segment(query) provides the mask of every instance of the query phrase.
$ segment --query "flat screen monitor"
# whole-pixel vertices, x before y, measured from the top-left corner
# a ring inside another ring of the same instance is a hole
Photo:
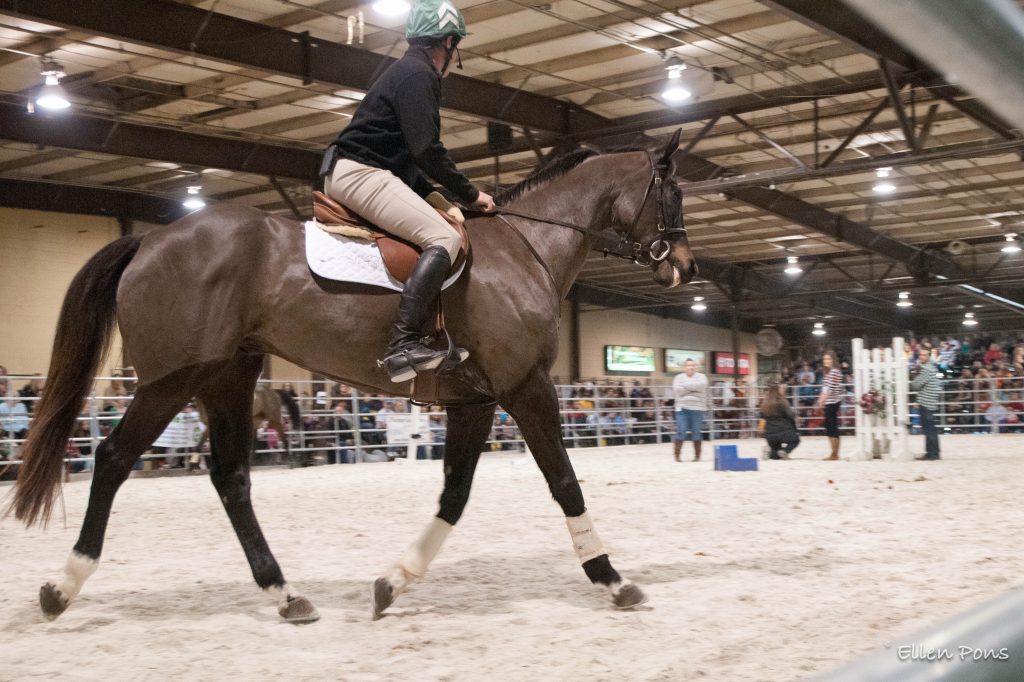
[[[608,345],[605,349],[605,369],[609,372],[656,372],[655,348],[646,347],[622,346]]]
[[[664,351],[664,364],[666,373],[678,373],[683,371],[684,367],[684,363],[688,360],[692,360],[696,363],[697,371],[702,372],[706,371],[705,366],[705,351],[666,348]]]

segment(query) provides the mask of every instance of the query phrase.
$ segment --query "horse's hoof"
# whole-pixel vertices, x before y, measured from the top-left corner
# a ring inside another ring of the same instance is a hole
[[[382,612],[392,604],[394,600],[394,591],[389,580],[385,577],[381,577],[376,580],[374,584],[371,598],[372,614],[372,620],[379,620],[382,616]]]
[[[49,620],[54,620],[68,608],[70,601],[57,587],[54,583],[48,582],[40,588],[39,599],[41,608],[45,617]]]
[[[279,614],[288,622],[297,624],[315,622],[320,618],[318,611],[308,599],[302,596],[289,596],[279,607]]]
[[[648,599],[645,593],[639,587],[631,583],[622,587],[613,597],[613,603],[616,608],[623,609],[628,609],[636,607],[646,603]]]

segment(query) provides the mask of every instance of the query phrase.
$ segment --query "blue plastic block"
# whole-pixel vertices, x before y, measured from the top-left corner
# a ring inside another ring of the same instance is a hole
[[[736,445],[714,445],[715,461],[715,470],[720,471],[758,471],[758,460],[754,458],[742,458],[738,457],[738,450]]]

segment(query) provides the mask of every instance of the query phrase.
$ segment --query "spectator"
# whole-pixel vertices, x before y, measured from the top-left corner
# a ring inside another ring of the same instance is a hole
[[[43,382],[41,378],[33,378],[18,391],[18,395],[23,398],[22,402],[25,406],[30,416],[34,409],[35,404],[40,397],[43,389]],[[33,377],[38,377],[38,374],[34,374]]]
[[[696,371],[696,364],[691,358],[684,361],[684,372],[675,377],[672,388],[677,428],[676,437],[673,442],[673,452],[676,462],[681,461],[682,445],[688,434],[694,445],[694,461],[699,461],[701,453],[704,414],[708,408],[708,381],[705,375]]]
[[[9,385],[5,382],[0,382],[0,437],[21,440],[26,437],[29,426],[29,412],[23,402],[7,396]]]
[[[334,409],[332,429],[335,433],[337,447],[335,456],[334,463],[352,463],[356,461],[354,448],[354,435],[352,431],[352,416],[348,400],[340,400]]]
[[[825,352],[822,359],[823,373],[823,382],[817,405],[824,410],[824,422],[826,435],[829,440],[831,451],[826,460],[839,460],[840,435],[838,415],[843,396],[842,377],[836,354],[830,350]]]
[[[764,436],[768,444],[770,459],[780,459],[779,449],[784,449],[785,454],[783,458],[788,459],[790,454],[800,443],[796,420],[796,413],[786,399],[786,385],[782,383],[770,385],[760,407],[761,418],[764,419]]]
[[[913,378],[910,383],[910,390],[917,393],[917,400],[921,424],[925,436],[926,454],[918,459],[929,460],[936,460],[940,459],[937,423],[938,402],[941,394],[941,384],[938,366],[932,361],[930,349],[923,346],[919,349],[918,361]]]

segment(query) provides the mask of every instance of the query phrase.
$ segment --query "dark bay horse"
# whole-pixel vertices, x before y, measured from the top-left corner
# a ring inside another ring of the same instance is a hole
[[[307,268],[301,224],[244,207],[222,206],[196,213],[141,237],[127,236],[104,247],[76,274],[62,306],[45,393],[25,447],[11,509],[25,524],[45,523],[60,493],[62,461],[74,421],[106,348],[115,320],[138,375],[138,390],[120,424],[97,448],[90,497],[81,532],[60,580],[41,587],[40,606],[50,619],[64,611],[97,566],[114,497],[135,462],[193,395],[202,400],[210,417],[211,479],[241,543],[257,584],[276,598],[280,615],[296,623],[318,618],[314,605],[288,585],[262,534],[250,500],[249,453],[253,431],[250,409],[264,354],[272,353],[333,379],[371,392],[410,396],[411,384],[392,384],[377,364],[400,298],[394,292],[319,279]],[[374,618],[426,570],[466,505],[474,473],[498,403],[514,418],[565,517],[577,555],[589,580],[608,589],[614,606],[632,607],[646,600],[642,590],[615,571],[587,513],[579,483],[562,442],[557,396],[549,372],[557,353],[559,308],[599,233],[617,231],[636,261],[651,269],[655,282],[667,287],[690,281],[696,270],[682,224],[682,194],[670,175],[679,132],[658,155],[640,151],[596,155],[578,152],[518,185],[503,199],[509,214],[469,219],[474,258],[459,281],[443,294],[448,329],[472,355],[454,374],[437,378],[437,398],[448,410],[443,490],[437,515],[396,564],[372,588]]]

